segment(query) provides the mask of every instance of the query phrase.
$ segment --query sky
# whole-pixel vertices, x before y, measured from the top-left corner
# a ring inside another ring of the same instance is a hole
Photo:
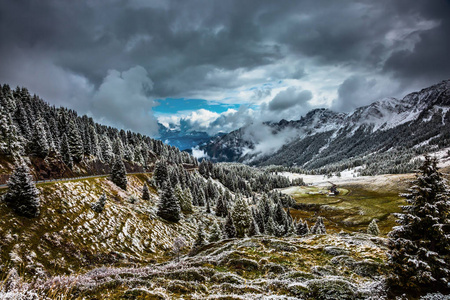
[[[242,126],[261,122],[298,119],[311,109],[322,107],[344,112],[386,97],[398,97],[450,78],[450,0],[309,1],[232,0],[228,1],[98,0],[61,1],[57,0],[2,0],[0,4],[0,83],[26,87],[52,105],[68,107],[94,118],[97,122],[154,136],[158,135],[158,122],[170,127],[214,133],[231,131]]]

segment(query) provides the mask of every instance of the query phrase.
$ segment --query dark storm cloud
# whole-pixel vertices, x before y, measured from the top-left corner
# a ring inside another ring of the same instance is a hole
[[[0,8],[0,81],[27,86],[51,102],[68,106],[104,119],[114,119],[118,112],[100,112],[92,103],[103,84],[103,94],[113,93],[104,89],[112,71],[122,74],[140,65],[146,72],[144,81],[151,80],[154,84],[150,95],[154,98],[197,96],[211,92],[218,94],[247,85],[262,85],[268,80],[273,81],[291,79],[306,81],[314,77],[314,82],[306,87],[316,95],[321,95],[320,82],[327,82],[329,74],[315,75],[314,70],[318,68],[339,68],[344,73],[332,83],[338,96],[332,106],[341,110],[373,98],[372,90],[363,87],[383,87],[383,78],[398,82],[401,87],[386,88],[376,96],[392,96],[450,77],[450,38],[450,6],[448,1],[389,1],[264,1],[145,1],[141,0],[87,1],[2,1]],[[249,97],[249,101],[272,95],[278,97],[268,89],[255,89],[255,94]],[[265,74],[241,76],[244,72],[265,69]],[[133,88],[138,103],[147,95]],[[127,117],[119,122],[126,123],[133,118]],[[278,100],[272,99],[272,109]]]
[[[270,111],[281,111],[292,108],[295,106],[299,106],[303,107],[310,108],[310,106],[307,101],[311,100],[313,96],[310,90],[302,90],[300,91],[292,87],[291,87],[277,94],[269,104],[268,107]]]

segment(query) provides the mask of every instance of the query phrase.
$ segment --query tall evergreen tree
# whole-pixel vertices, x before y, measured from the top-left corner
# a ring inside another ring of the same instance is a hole
[[[223,226],[223,234],[224,238],[228,239],[231,238],[235,238],[236,236],[236,229],[234,225],[233,220],[230,214],[228,214],[225,220],[225,222]]]
[[[168,171],[168,167],[167,162],[163,159],[156,162],[155,169],[153,175],[155,181],[158,187],[162,187],[163,185],[163,183],[168,183],[168,178],[169,176]]]
[[[450,194],[449,189],[437,168],[437,160],[426,156],[420,171],[408,193],[404,195],[409,205],[402,207],[403,213],[397,214],[399,226],[393,228],[389,235],[389,246],[390,250],[388,264],[393,269],[393,274],[390,278],[391,286],[412,289],[448,289],[450,281],[450,219],[449,215],[450,207]]]
[[[30,145],[30,149],[31,153],[39,157],[44,158],[48,155],[49,151],[49,144],[47,139],[46,132],[43,125],[43,120],[39,119],[34,123],[33,127],[33,131]]]
[[[127,188],[127,184],[126,171],[125,166],[122,160],[120,158],[115,161],[111,173],[111,179],[116,185],[124,190],[128,189]]]
[[[310,232],[313,234],[326,234],[326,229],[323,220],[323,218],[319,216],[317,219],[315,224],[311,227]]]
[[[70,148],[69,146],[67,137],[65,133],[64,133],[62,137],[60,150],[62,158],[65,164],[71,168],[73,167],[73,163],[72,156],[70,152]]]
[[[145,200],[150,200],[150,196],[148,187],[146,183],[145,182],[143,186],[143,190],[142,199]]]
[[[15,166],[15,169],[8,182],[8,190],[4,197],[4,201],[18,214],[29,218],[36,217],[40,214],[40,205],[39,192],[36,188],[29,170],[25,163],[23,162]]]
[[[79,130],[77,126],[73,120],[72,119],[69,123],[68,141],[71,155],[74,162],[80,162],[83,156],[84,150],[83,143]]]
[[[214,220],[211,230],[211,233],[208,240],[210,241],[208,242],[215,242],[220,240],[221,238],[221,231],[220,227],[217,222],[217,221]]]
[[[223,196],[220,196],[217,200],[215,211],[216,216],[223,217],[227,216],[228,212],[228,210],[227,205]]]
[[[241,195],[236,197],[237,198],[233,207],[231,215],[232,215],[234,225],[236,229],[236,233],[237,237],[244,237],[246,232],[250,225],[251,221],[251,213],[249,209],[248,205]]]
[[[197,229],[197,233],[196,238],[194,242],[193,247],[194,249],[198,249],[205,245],[207,240],[205,231],[203,225],[199,225]]]
[[[168,184],[164,184],[160,192],[160,200],[158,206],[157,215],[166,220],[174,222],[178,222],[180,219],[180,205],[174,194],[172,187]]]
[[[370,223],[367,229],[367,233],[373,235],[377,236],[378,234],[379,236],[380,232],[377,224],[375,219],[373,219]]]

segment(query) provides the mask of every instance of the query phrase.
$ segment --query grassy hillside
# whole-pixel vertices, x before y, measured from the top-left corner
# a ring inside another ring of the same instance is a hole
[[[150,202],[141,199],[143,183],[150,177],[146,173],[137,175],[128,175],[128,190],[124,191],[117,187],[105,177],[74,181],[41,184],[37,186],[41,193],[41,214],[38,218],[30,219],[17,216],[4,203],[0,201],[0,247],[1,251],[0,272],[4,277],[9,269],[16,268],[20,274],[29,277],[44,277],[48,275],[67,274],[76,271],[91,269],[97,266],[106,265],[123,266],[162,261],[172,258],[171,249],[173,241],[177,236],[182,235],[190,242],[199,220],[208,224],[209,219],[199,215],[198,211],[186,216],[177,224],[167,222],[158,218],[156,212],[157,194],[152,190]],[[91,204],[95,203],[102,193],[106,193],[108,200],[103,213],[96,213],[91,208]]]

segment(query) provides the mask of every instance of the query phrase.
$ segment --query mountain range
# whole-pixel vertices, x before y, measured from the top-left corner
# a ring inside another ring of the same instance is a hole
[[[357,158],[378,157],[384,159],[388,156],[398,156],[406,153],[415,154],[450,146],[450,80],[445,80],[435,85],[407,95],[402,99],[386,98],[358,108],[349,113],[335,112],[325,108],[312,110],[298,120],[288,121],[284,120],[274,123],[252,124],[216,138],[200,147],[211,160],[226,162],[236,161],[260,166],[271,165],[295,166],[307,169],[316,169],[351,161],[354,163]]]

